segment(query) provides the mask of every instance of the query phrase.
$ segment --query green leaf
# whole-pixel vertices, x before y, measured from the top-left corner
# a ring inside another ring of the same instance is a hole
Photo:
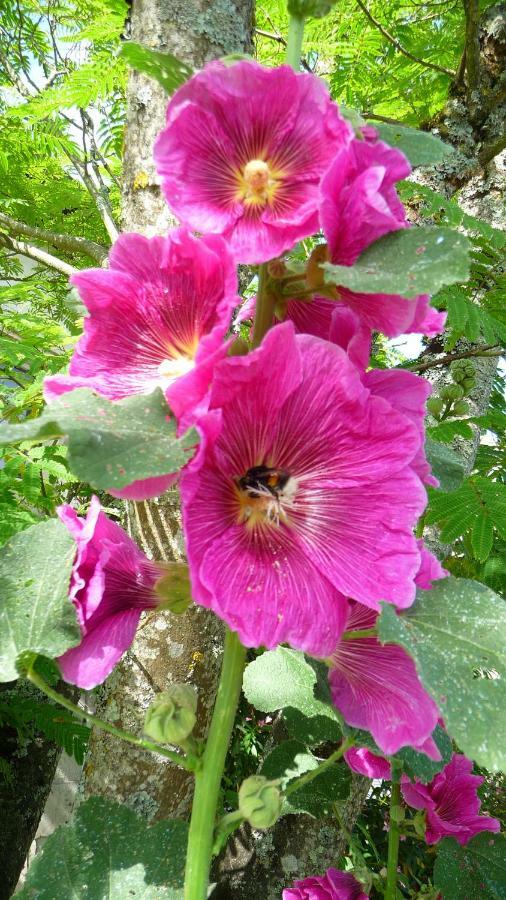
[[[342,735],[341,729],[339,723],[329,716],[325,715],[306,716],[297,709],[290,707],[283,708],[283,719],[288,733],[291,737],[300,741],[308,746],[317,746],[323,743],[330,742],[335,743],[339,741]]]
[[[487,559],[491,551],[493,543],[493,524],[487,511],[483,510],[478,514],[475,520],[472,531],[471,540],[474,556],[478,561],[483,562]]]
[[[504,740],[506,721],[506,607],[504,600],[483,584],[465,579],[455,579],[450,577],[436,582],[430,591],[418,591],[416,600],[412,607],[398,615],[393,607],[384,604],[379,620],[380,641],[398,643],[413,657],[421,680],[438,705],[449,733],[468,756],[492,771],[501,770],[506,764],[506,746]]]
[[[396,147],[404,153],[413,167],[422,166],[431,166],[440,162],[448,155],[454,152],[454,148],[444,143],[437,137],[430,133],[421,131],[417,129],[404,126],[373,121],[369,123],[379,132],[380,138],[390,145]]]
[[[476,836],[463,847],[453,838],[444,838],[437,846],[437,856],[434,869],[434,884],[441,892],[445,900],[460,900],[476,898],[480,900],[499,900],[506,897],[506,835],[483,832]]]
[[[380,293],[410,297],[425,293],[434,293],[443,285],[466,280],[469,274],[468,248],[469,242],[465,236],[449,228],[440,228],[432,226],[422,226],[402,229],[384,236],[370,245],[359,257],[353,266],[343,266],[323,263],[326,283],[349,288],[354,291],[365,293]]]
[[[418,752],[410,747],[404,748],[396,754],[394,758],[402,761],[404,770],[413,780],[415,778],[424,783],[430,782],[435,776],[439,772],[449,763],[453,751],[451,739],[446,732],[441,726],[437,725],[435,730],[432,736],[441,754],[441,760],[435,761],[429,758],[426,754]]]
[[[336,763],[325,769],[305,787],[303,786],[283,801],[282,814],[305,813],[318,819],[332,814],[332,804],[346,799],[349,794],[351,776],[348,767],[342,763]],[[291,740],[277,745],[266,758],[261,769],[261,774],[270,779],[280,779],[282,789],[286,788],[294,779],[317,768],[321,761],[315,756],[299,741]]]
[[[446,492],[456,490],[460,485],[464,477],[465,471],[463,463],[459,456],[451,449],[440,443],[429,438],[427,438],[425,445],[426,456],[431,466],[433,475],[440,481],[440,490]]]
[[[138,43],[129,41],[123,43],[119,55],[124,58],[129,65],[139,71],[158,81],[169,94],[173,92],[193,75],[193,71],[191,67],[182,62],[170,53],[160,53]]]
[[[179,900],[183,895],[182,891],[187,834],[187,826],[185,822],[165,820],[150,827],[134,812],[127,807],[101,797],[92,797],[78,806],[71,823],[60,827],[48,838],[30,866],[24,887],[17,896],[22,900],[52,900],[56,897],[71,897],[75,900],[121,900],[131,897],[147,900]]]
[[[132,396],[119,401],[110,401],[85,388],[81,388],[63,395],[48,406],[40,417],[18,425],[0,427],[0,443],[20,442],[30,439],[46,440],[68,435],[68,463],[78,478],[102,490],[122,488],[136,480],[177,472],[190,458],[189,450],[199,441],[196,432],[192,429],[181,438],[177,438],[175,418],[169,417],[169,410],[162,391],[158,389],[148,396]]]
[[[80,633],[74,608],[68,597],[71,570],[76,550],[76,544],[64,525],[57,520],[50,520],[33,526],[13,537],[0,551],[0,595],[2,599],[0,607],[0,681],[7,682],[17,678],[16,661],[20,654],[29,651],[52,657],[60,656],[67,649],[79,643]]]
[[[444,421],[434,426],[427,427],[427,434],[437,442],[450,443],[457,435],[467,440],[472,439],[473,435],[472,429],[468,422],[463,420],[457,420],[455,421]]]
[[[264,653],[246,667],[244,675],[243,690],[248,701],[261,711],[272,712],[285,707],[292,707],[308,717],[323,716],[335,723],[339,722],[337,713],[333,707],[315,696],[315,688],[317,684],[317,672],[305,659],[302,652],[280,647],[275,650]]]

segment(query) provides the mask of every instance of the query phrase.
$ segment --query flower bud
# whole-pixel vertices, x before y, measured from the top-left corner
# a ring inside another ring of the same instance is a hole
[[[462,383],[467,378],[474,378],[475,372],[473,362],[462,360],[454,363],[451,369],[451,373],[453,380],[457,383]]]
[[[282,801],[281,793],[275,783],[260,775],[255,775],[246,779],[240,787],[238,796],[239,802],[239,811],[254,829],[267,829],[273,825],[279,817],[281,811]]]
[[[441,413],[443,409],[443,400],[439,397],[430,397],[427,401],[427,410],[434,418],[438,418]]]
[[[416,833],[421,837],[425,837],[426,825],[426,814],[424,810],[419,810],[416,814],[413,819],[413,823]]]
[[[448,384],[443,387],[440,392],[441,398],[446,401],[455,400],[459,400],[464,396],[464,392],[463,388],[459,385],[455,384]]]
[[[196,722],[197,696],[194,688],[187,684],[175,684],[170,686],[168,690],[157,695],[147,710],[144,728],[145,733],[159,742],[182,745],[191,734]]]
[[[476,382],[474,376],[472,377],[466,377],[461,384],[463,389],[467,393],[473,388],[474,388]]]
[[[188,566],[181,563],[173,563],[160,564],[164,573],[155,584],[154,590],[160,601],[157,609],[166,609],[173,613],[178,614],[184,613],[191,603],[191,596]]]
[[[469,412],[469,405],[467,401],[463,400],[459,400],[454,403],[453,408],[453,414],[457,416],[466,416]]]

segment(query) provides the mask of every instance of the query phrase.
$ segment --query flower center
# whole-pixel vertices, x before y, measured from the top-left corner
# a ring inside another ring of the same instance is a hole
[[[273,200],[277,185],[278,180],[266,162],[260,159],[252,159],[244,167],[239,177],[239,187],[237,199],[250,206],[265,206]]]
[[[261,524],[279,525],[281,520],[287,522],[287,514],[286,510],[292,507],[297,488],[297,481],[287,470],[263,465],[251,467],[241,478],[235,479],[236,492],[239,502],[239,521],[244,522],[250,527]]]
[[[162,380],[167,384],[171,383],[189,372],[195,367],[195,360],[186,356],[178,356],[175,358],[168,358],[163,360],[158,367],[158,372]]]

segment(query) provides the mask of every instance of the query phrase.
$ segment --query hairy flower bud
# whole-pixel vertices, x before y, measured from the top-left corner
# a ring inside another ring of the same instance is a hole
[[[441,390],[441,395],[442,399],[446,401],[452,400],[457,400],[461,399],[464,395],[464,390],[460,385],[454,384],[449,384],[444,386]]]
[[[180,745],[191,735],[196,722],[197,698],[195,690],[190,684],[173,684],[165,691],[157,695],[147,710],[144,728],[145,733],[159,742]]]
[[[473,362],[462,360],[454,363],[451,369],[451,374],[454,381],[461,384],[466,378],[470,378],[474,379],[475,372]]]
[[[468,393],[474,387],[476,382],[474,376],[470,377],[466,377],[461,383],[461,385],[465,392]]]
[[[161,565],[164,573],[158,580],[154,587],[154,591],[160,599],[159,609],[166,609],[173,613],[178,614],[184,613],[191,603],[190,583],[189,578],[188,566],[181,563],[172,562]]]
[[[282,803],[282,796],[276,784],[259,775],[255,775],[246,779],[242,784],[239,790],[239,811],[254,829],[267,829],[275,823],[280,815]]]
[[[454,415],[459,416],[466,416],[469,412],[469,405],[467,401],[463,400],[459,400],[454,403],[453,410]]]
[[[430,397],[427,401],[426,407],[428,411],[434,418],[438,418],[441,413],[443,409],[443,400],[439,397]]]

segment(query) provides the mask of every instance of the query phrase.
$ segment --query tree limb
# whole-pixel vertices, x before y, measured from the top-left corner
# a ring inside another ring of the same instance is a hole
[[[502,355],[499,344],[489,344],[487,345],[480,345],[468,350],[455,353],[451,353],[436,359],[431,360],[427,362],[417,362],[401,368],[408,368],[410,371],[423,372],[435,367],[442,366],[448,366],[454,361],[468,358],[486,356],[484,357],[498,356]]]
[[[366,5],[360,0],[355,1],[369,20],[394,47],[401,53],[413,61],[423,66],[447,75],[454,78],[456,73],[446,68],[422,59],[416,56],[406,49],[400,43],[371,13]]]
[[[480,76],[480,57],[479,24],[480,17],[479,0],[464,0],[464,6],[466,22],[465,55],[466,63],[467,85],[467,100],[470,117],[474,121],[477,111],[477,105],[475,95],[479,86]]]
[[[5,234],[0,233],[0,245],[45,265],[50,268],[54,269],[65,275],[70,276],[79,270],[56,257],[36,247],[17,240]]]
[[[488,144],[485,144],[478,155],[478,161],[480,166],[483,167],[487,165],[491,160],[506,148],[506,131],[494,141]]]
[[[107,256],[107,248],[95,242],[82,237],[58,233],[42,228],[28,225],[0,212],[0,228],[5,228],[13,236],[23,236],[54,245],[57,249],[84,254],[101,264]]]

